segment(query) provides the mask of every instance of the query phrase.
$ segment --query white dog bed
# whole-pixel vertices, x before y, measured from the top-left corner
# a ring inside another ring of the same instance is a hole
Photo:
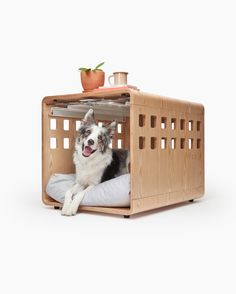
[[[121,207],[128,207],[130,204],[129,191],[130,193],[130,174],[126,174],[110,180],[97,185],[87,192],[80,205],[91,206],[98,206]],[[46,191],[49,196],[62,204],[64,201],[64,197],[67,190],[71,188],[74,184],[75,178],[75,174],[55,174],[51,176],[51,177],[46,188]]]

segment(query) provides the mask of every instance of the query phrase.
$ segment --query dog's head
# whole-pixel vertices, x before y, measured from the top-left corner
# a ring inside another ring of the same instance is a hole
[[[116,120],[110,123],[111,124],[101,126],[101,127],[97,125],[94,115],[94,112],[91,108],[86,114],[84,118],[81,123],[81,126],[78,131],[79,131],[79,136],[76,141],[76,145],[80,146],[82,151],[82,155],[85,157],[89,157],[93,155],[93,154],[97,152],[101,152],[104,153],[109,146],[112,137],[115,132],[117,124]]]

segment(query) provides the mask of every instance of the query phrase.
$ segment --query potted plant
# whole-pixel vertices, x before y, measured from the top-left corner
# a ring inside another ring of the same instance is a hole
[[[90,91],[95,89],[99,87],[104,85],[105,75],[104,71],[101,68],[101,66],[103,66],[105,62],[101,62],[103,63],[98,64],[94,69],[81,67],[79,69],[81,73],[81,82],[84,90],[86,91]]]

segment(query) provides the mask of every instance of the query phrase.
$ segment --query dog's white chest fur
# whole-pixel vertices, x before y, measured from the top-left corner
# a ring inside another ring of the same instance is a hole
[[[112,160],[112,154],[111,150],[106,150],[108,151],[104,154],[100,153],[96,154],[96,156],[91,156],[91,158],[87,158],[83,157],[81,150],[81,149],[78,145],[74,154],[74,162],[76,169],[76,182],[82,186],[85,187],[92,185],[96,185],[100,182],[105,169],[111,162]]]

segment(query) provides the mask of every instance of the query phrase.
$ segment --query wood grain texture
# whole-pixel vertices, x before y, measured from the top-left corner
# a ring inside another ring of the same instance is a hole
[[[122,132],[115,135],[113,139],[113,148],[118,148],[118,140],[121,140],[122,148],[130,149],[131,165],[131,183],[130,208],[81,207],[82,210],[128,215],[169,205],[201,197],[204,193],[204,107],[199,104],[127,89],[119,90],[92,92],[77,94],[44,97],[42,104],[42,178],[43,201],[46,205],[61,206],[46,194],[45,189],[50,176],[54,173],[74,173],[72,158],[76,134],[76,120],[82,119],[56,117],[57,126],[56,130],[50,130],[51,107],[57,104],[78,101],[84,98],[102,98],[115,99],[123,95],[130,96],[130,115],[122,124]],[[56,149],[50,149],[50,138],[56,138],[57,144]],[[63,130],[63,119],[69,120],[69,130]],[[64,149],[63,142],[64,138],[69,138],[69,149]],[[165,144],[164,149],[160,148],[163,139]],[[192,150],[188,146],[190,139],[192,144]],[[193,129],[188,130],[189,121]]]

